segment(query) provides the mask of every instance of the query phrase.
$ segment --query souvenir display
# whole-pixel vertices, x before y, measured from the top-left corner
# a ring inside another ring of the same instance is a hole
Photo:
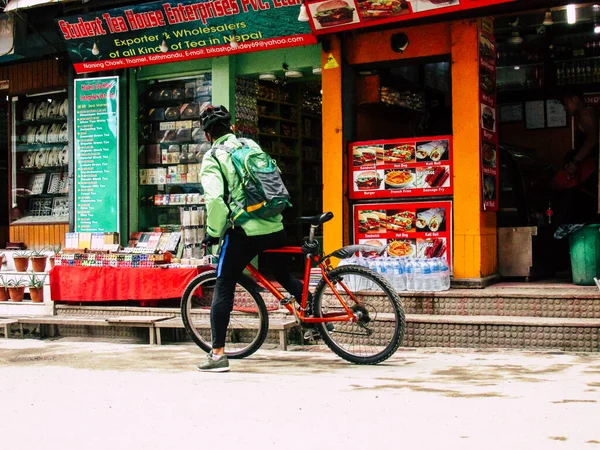
[[[61,222],[65,222],[69,213],[68,180],[68,128],[67,124],[68,104],[66,92],[61,94],[53,93],[46,96],[41,95],[34,100],[26,97],[16,97],[12,103],[17,139],[13,150],[17,155],[16,173],[17,187],[25,193],[17,197],[18,218],[15,223]]]

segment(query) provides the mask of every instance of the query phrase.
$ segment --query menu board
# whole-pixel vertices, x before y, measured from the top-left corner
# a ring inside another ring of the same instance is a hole
[[[498,211],[498,190],[499,186],[498,171],[498,129],[496,91],[496,48],[491,19],[481,19],[479,30],[479,70],[480,80],[479,84],[480,100],[480,143],[483,205],[483,209],[487,211]]]
[[[118,183],[118,77],[75,79],[75,135],[74,139],[75,155],[75,232],[113,232],[119,230]]]
[[[411,202],[385,203],[355,205],[353,214],[354,230],[354,243],[379,246],[383,245],[387,246],[387,256],[396,257],[411,257],[426,258],[445,257],[451,266],[452,244],[452,201],[447,201],[432,202]]]
[[[369,27],[389,23],[434,16],[438,17],[447,14],[511,2],[516,0],[388,0],[384,1],[372,0],[342,0],[338,1],[322,0],[309,0],[307,7],[311,20],[311,24],[315,34],[332,33],[350,29]]]
[[[439,136],[438,137],[418,138],[379,141],[357,142],[350,144],[350,181],[349,198],[354,199],[381,198],[398,198],[422,196],[437,196],[452,194],[452,136]]]

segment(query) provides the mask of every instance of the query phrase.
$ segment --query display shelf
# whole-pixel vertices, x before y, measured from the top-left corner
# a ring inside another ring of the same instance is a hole
[[[147,231],[169,224],[177,227],[182,226],[181,208],[192,208],[204,206],[197,201],[203,194],[202,186],[198,179],[204,153],[209,148],[199,124],[199,112],[204,104],[211,101],[212,93],[212,81],[210,73],[205,73],[174,80],[140,82],[140,94],[138,100],[140,116],[139,125],[139,157],[137,161],[138,181],[138,231]],[[185,117],[169,114],[168,108],[177,108]],[[180,128],[177,123],[189,123]],[[177,198],[176,203],[169,203],[173,198]],[[187,107],[192,104],[193,110]],[[157,111],[163,107],[165,111]]]
[[[502,70],[509,69],[514,70],[515,66],[517,66],[521,68],[521,69],[535,67],[541,66],[545,65],[545,62],[541,61],[543,62],[531,63],[533,62],[526,63],[522,63],[516,62],[512,64],[500,65],[496,66],[496,68]]]
[[[13,175],[12,196],[13,212],[10,216],[19,218],[11,221],[11,225],[35,224],[41,225],[70,222],[68,213],[70,209],[68,191],[70,181],[67,175],[69,169],[68,158],[68,145],[69,139],[67,122],[69,109],[67,94],[66,92],[42,94],[36,97],[18,96],[12,97],[11,106],[12,134],[11,147],[15,163],[11,167]]]

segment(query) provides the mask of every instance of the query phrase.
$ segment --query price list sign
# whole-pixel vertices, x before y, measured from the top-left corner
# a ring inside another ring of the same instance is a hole
[[[75,79],[75,137],[74,141],[75,153],[75,232],[113,232],[119,230],[118,186],[118,77]]]
[[[452,136],[438,136],[424,138],[361,142],[351,143],[349,154],[352,159],[349,163],[350,173],[349,179],[350,183],[349,195],[350,199],[392,198],[451,195],[453,191],[452,180]]]

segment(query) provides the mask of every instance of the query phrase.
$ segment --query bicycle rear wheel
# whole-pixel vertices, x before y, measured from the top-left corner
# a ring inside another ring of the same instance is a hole
[[[328,330],[325,323],[318,324],[322,339],[331,350],[345,360],[358,364],[376,364],[385,360],[392,356],[401,344],[405,330],[405,317],[401,299],[391,286],[388,281],[368,268],[357,265],[346,265],[331,271],[328,276],[338,294],[357,317],[357,322],[332,321],[334,328]],[[314,307],[315,317],[342,317],[347,314],[331,287],[322,279],[314,291]]]
[[[266,306],[263,299],[255,290],[251,282],[244,277],[237,282],[234,297],[234,305],[229,324],[225,348],[225,353],[229,358],[236,359],[247,357],[257,351],[266,339],[268,331],[268,315]],[[216,278],[216,271],[213,270],[200,274],[191,281],[184,292],[181,303],[181,312],[183,323],[188,334],[196,344],[206,352],[210,352],[212,345],[210,322],[210,307],[212,303]]]

